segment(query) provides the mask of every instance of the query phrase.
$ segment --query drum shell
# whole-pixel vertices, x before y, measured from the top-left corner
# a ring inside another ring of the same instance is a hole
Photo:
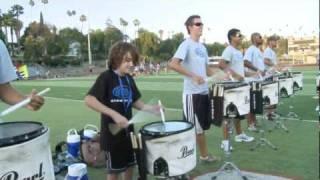
[[[32,139],[19,143],[2,147],[0,147],[0,180],[9,178],[16,179],[26,179],[36,177],[50,180],[54,180],[54,173],[50,147],[49,142],[49,129],[45,128],[42,134]]]
[[[233,104],[237,107],[238,115],[240,115],[240,116],[248,114],[250,111],[250,86],[248,85],[244,86],[238,87],[232,89],[228,89],[224,91],[224,116],[227,116],[227,112],[226,111],[227,107],[231,104]]]
[[[167,164],[168,168],[168,174],[164,177],[178,176],[187,173],[196,167],[196,145],[195,130],[193,125],[191,123],[191,128],[187,128],[186,130],[175,133],[171,133],[166,135],[153,135],[142,129],[139,131],[141,132],[144,146],[145,166],[149,174],[156,176],[162,176],[161,174],[157,174],[156,169],[156,161],[161,158],[165,160]],[[189,122],[185,122],[181,121],[181,122],[190,124]],[[165,123],[171,123],[170,122]]]
[[[293,93],[293,82],[294,84],[293,78],[279,78],[279,92],[283,89],[285,89],[287,93],[288,96],[291,96]]]
[[[271,103],[268,105],[274,105],[278,104],[279,100],[279,82],[277,81],[269,81],[271,82],[266,82],[262,83],[262,95],[264,99],[265,99],[267,96],[270,101],[269,103]]]
[[[294,83],[297,84],[298,88],[302,89],[303,87],[303,74],[300,72],[292,72],[292,75]]]

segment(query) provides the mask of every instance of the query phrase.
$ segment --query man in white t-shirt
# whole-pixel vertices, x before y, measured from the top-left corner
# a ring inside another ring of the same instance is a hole
[[[260,74],[262,77],[265,73],[265,67],[263,53],[260,49],[260,46],[262,46],[263,42],[262,36],[258,33],[252,33],[251,38],[252,45],[246,50],[244,57],[244,63],[248,70],[247,74],[254,73]],[[257,131],[256,124],[256,118],[255,114],[250,112],[247,116],[248,122],[248,130],[253,131]]]
[[[271,74],[275,72],[276,71],[282,71],[282,70],[281,66],[278,63],[277,56],[275,50],[277,47],[277,41],[279,40],[279,36],[275,35],[273,35],[267,38],[267,47],[264,51],[263,58],[264,56],[264,61],[267,72],[268,72]],[[273,114],[277,106],[275,105],[268,107],[268,111],[267,116],[269,120],[272,120],[273,118]]]
[[[267,70],[271,70],[269,69],[274,68],[274,70],[277,70],[278,68],[277,56],[275,50],[277,47],[277,42],[279,39],[279,37],[275,35],[274,35],[267,38],[267,47],[264,51],[263,58],[264,56],[264,62],[266,69]]]
[[[17,75],[15,71],[10,57],[7,49],[5,45],[1,39],[0,40],[0,99],[4,102],[11,105],[15,104],[25,99],[27,97],[21,94],[10,85],[10,82],[17,79]],[[31,110],[37,110],[44,104],[44,100],[41,96],[37,96],[35,91],[33,90],[29,96],[31,97],[31,101],[26,107]]]
[[[243,54],[238,48],[241,43],[242,37],[240,30],[236,29],[231,29],[228,33],[229,46],[225,48],[222,54],[222,59],[219,63],[219,67],[235,79],[240,81],[244,80],[245,72],[243,58]],[[237,119],[234,123],[236,131],[235,141],[238,142],[250,142],[254,140],[254,138],[247,135],[243,132],[241,128],[241,124],[240,120],[245,119],[242,117]],[[227,151],[228,141],[228,133],[227,128],[225,123],[221,123],[223,124],[223,139],[221,144],[221,148]]]
[[[201,161],[210,162],[216,161],[217,157],[211,156],[208,152],[207,144],[205,134],[205,130],[209,130],[210,126],[209,106],[208,85],[205,81],[206,76],[212,74],[208,66],[208,54],[205,46],[201,43],[199,41],[202,34],[203,26],[200,16],[194,15],[189,17],[185,23],[186,28],[190,37],[184,40],[179,46],[174,56],[168,65],[172,69],[180,74],[184,75],[183,100],[183,109],[184,119],[194,124],[196,131],[196,138],[199,149]]]

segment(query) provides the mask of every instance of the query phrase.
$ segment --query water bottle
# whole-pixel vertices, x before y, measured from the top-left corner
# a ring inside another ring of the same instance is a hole
[[[83,136],[84,140],[90,140],[95,137],[98,133],[98,128],[96,126],[89,124],[88,124],[84,127]]]
[[[78,158],[80,150],[80,135],[78,134],[76,129],[70,129],[67,133],[67,146],[68,154],[72,156],[74,158]]]
[[[87,172],[87,168],[86,164],[82,163],[76,163],[74,164],[73,164],[69,166],[68,167],[68,171],[67,175],[65,179],[68,180],[88,180]]]

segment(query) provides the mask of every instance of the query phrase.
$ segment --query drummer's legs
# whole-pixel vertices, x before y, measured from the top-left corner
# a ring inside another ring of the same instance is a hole
[[[234,124],[236,135],[238,135],[242,134],[241,121],[237,119],[235,119],[234,122]],[[228,140],[229,135],[228,133],[228,129],[227,124],[225,119],[222,124],[223,124],[222,126],[223,134],[223,138],[224,140]]]
[[[133,178],[133,167],[129,167],[124,173],[124,180],[132,180]]]
[[[108,174],[106,180],[118,180],[119,175],[117,174]]]
[[[207,157],[208,155],[208,149],[206,139],[205,133],[204,132],[200,134],[195,135],[197,136],[196,137],[197,144],[199,148],[199,152],[201,157]]]
[[[256,131],[256,115],[253,113],[249,113],[247,116],[248,128],[250,131]]]

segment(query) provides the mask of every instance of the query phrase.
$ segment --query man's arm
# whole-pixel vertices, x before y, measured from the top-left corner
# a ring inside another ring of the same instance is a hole
[[[114,120],[114,122],[118,124],[119,126],[124,128],[128,126],[128,122],[127,118],[126,118],[114,110],[110,108],[103,104],[93,96],[91,95],[87,95],[84,100],[86,105],[93,110],[97,112],[101,113],[110,117]]]
[[[160,106],[156,105],[149,105],[144,103],[143,101],[139,99],[140,100],[138,100],[133,103],[133,107],[138,110],[155,114],[159,114],[160,112]]]
[[[7,84],[0,84],[0,96],[1,100],[8,104],[12,105],[20,102],[28,97],[32,98],[30,102],[26,107],[31,110],[39,110],[44,103],[44,101],[43,97],[36,95],[36,91],[34,89],[29,96],[25,96],[23,95],[14,88],[12,87],[10,83],[5,83]]]
[[[231,76],[240,81],[244,80],[244,77],[234,71],[230,68],[229,67],[228,62],[224,60],[220,60],[219,63],[219,68],[226,72],[227,74],[231,74]]]
[[[193,79],[196,83],[200,84],[204,83],[204,82],[203,78],[191,72],[190,72],[184,68],[183,68],[181,64],[181,60],[177,58],[171,58],[173,59],[169,62],[168,67],[177,72],[183,75]]]
[[[257,70],[259,69],[254,66],[253,65],[250,61],[246,60],[244,60],[244,66],[254,71],[259,71]]]
[[[12,87],[10,83],[5,83],[7,84],[0,84],[0,96],[1,100],[10,105],[16,104],[17,103],[25,99],[27,97],[20,93],[15,89]]]

